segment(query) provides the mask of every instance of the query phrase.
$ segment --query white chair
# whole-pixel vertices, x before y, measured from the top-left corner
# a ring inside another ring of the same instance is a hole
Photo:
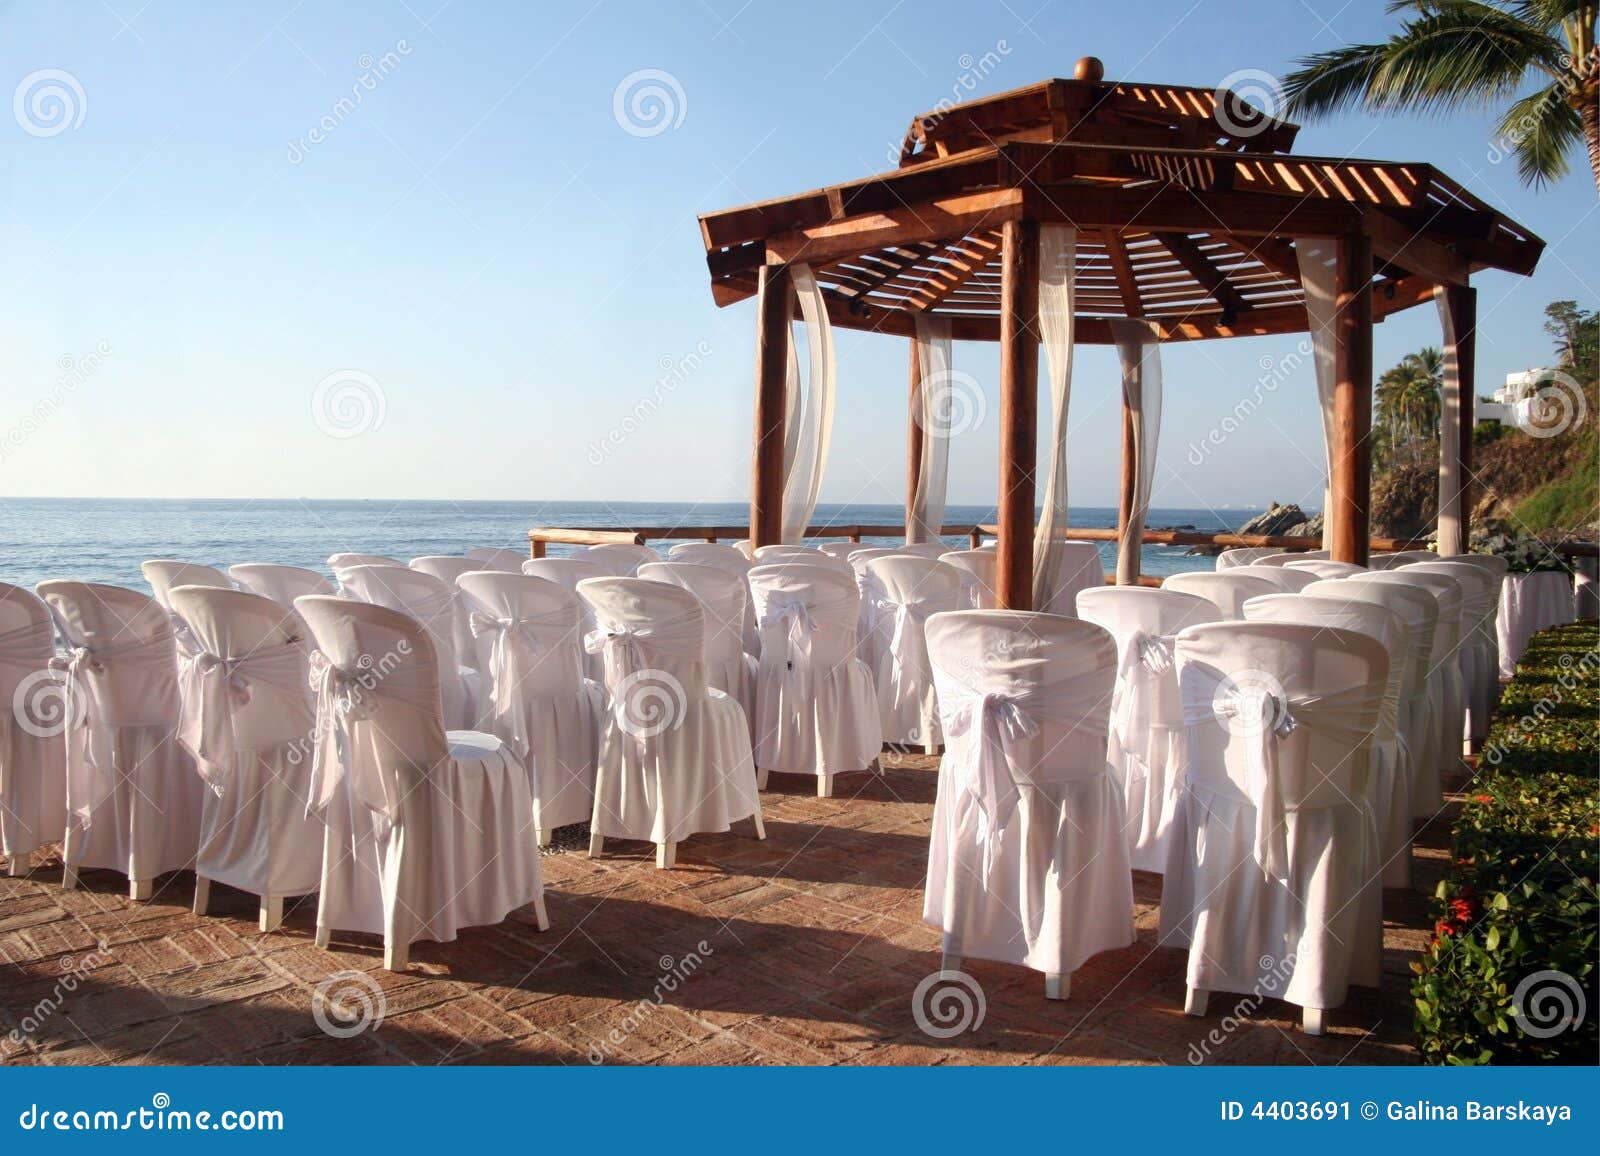
[[[479,564],[476,569],[498,571],[520,575],[522,563],[530,559],[529,551],[504,548],[476,547],[465,550],[465,558]]]
[[[1132,879],[1124,833],[1124,802],[1106,758],[1108,719],[1117,661],[1114,639],[1098,626],[1060,616],[996,610],[937,614],[927,622],[927,637],[948,744],[940,765],[928,860],[923,921],[942,930],[943,971],[960,970],[962,957],[996,960],[1044,972],[1047,998],[1068,999],[1071,974],[1096,953],[1126,947],[1134,941]]]
[[[1486,738],[1498,697],[1499,667],[1495,626],[1502,580],[1500,576],[1483,567],[1456,557],[1402,567],[1400,572],[1421,571],[1450,574],[1461,583],[1463,596],[1460,656],[1468,739],[1475,750]]]
[[[234,589],[227,576],[210,566],[173,560],[151,560],[141,564],[142,574],[150,585],[156,602],[171,615],[172,611],[168,592],[177,585],[197,585],[215,588]],[[187,626],[180,617],[173,615],[172,623],[175,645],[180,658],[193,653],[194,645]]]
[[[854,579],[832,568],[780,565],[755,567],[748,578],[763,635],[757,682],[755,759],[762,788],[770,772],[816,776],[818,796],[831,797],[836,774],[875,769],[883,741],[877,697],[869,670],[856,655],[857,593]]]
[[[577,557],[600,566],[608,576],[632,577],[640,565],[661,560],[661,556],[654,550],[642,544],[618,543],[610,543],[587,547]]]
[[[1419,562],[1437,561],[1439,556],[1430,550],[1412,550],[1387,553],[1370,554],[1368,568],[1374,571],[1382,571],[1397,568]]]
[[[483,700],[481,672],[470,663],[477,661],[475,649],[464,656],[458,652],[454,640],[460,595],[458,589],[430,575],[402,566],[373,566],[353,566],[339,571],[342,596],[400,611],[415,619],[432,640],[431,651],[440,664],[439,676],[446,724],[452,729],[471,729]]]
[[[1223,620],[1240,620],[1243,616],[1243,603],[1250,598],[1261,595],[1284,592],[1284,588],[1269,581],[1252,575],[1239,575],[1234,572],[1242,567],[1234,567],[1225,571],[1207,571],[1187,572],[1171,575],[1163,579],[1161,588],[1180,592],[1203,598],[1217,606]]]
[[[1070,617],[1076,614],[1076,600],[1079,592],[1106,585],[1105,568],[1098,546],[1094,542],[1068,541],[1061,544],[1062,556],[1061,567],[1051,605],[1051,613]]]
[[[1486,640],[1493,654],[1495,676],[1490,681],[1493,698],[1493,705],[1497,707],[1500,699],[1500,688],[1498,674],[1501,660],[1499,630],[1499,614],[1504,595],[1509,566],[1507,559],[1499,555],[1473,553],[1446,557],[1443,561],[1476,566],[1488,573],[1493,579],[1491,594],[1492,612],[1485,628]]]
[[[505,742],[527,772],[537,818],[538,842],[547,845],[558,827],[587,821],[592,812],[600,730],[605,705],[603,687],[582,676],[583,632],[580,601],[574,593],[546,579],[494,571],[464,573],[458,580],[478,640],[488,650],[486,699],[489,709],[485,727]]]
[[[292,612],[295,598],[310,595],[334,595],[334,587],[324,576],[312,570],[293,566],[263,563],[244,563],[230,566],[228,572],[230,577],[239,588],[253,594],[268,598]]]
[[[744,651],[753,657],[759,655],[759,638],[753,601],[749,595],[747,579],[752,563],[748,557],[735,547],[720,543],[687,542],[674,545],[668,552],[668,561],[715,567],[736,577],[746,591],[742,641]]]
[[[1427,589],[1393,582],[1364,580],[1367,575],[1355,575],[1350,578],[1317,582],[1303,592],[1308,595],[1374,603],[1398,615],[1407,627],[1408,643],[1398,724],[1410,767],[1412,795],[1401,820],[1391,811],[1390,822],[1394,831],[1403,830],[1409,839],[1417,812],[1416,800],[1440,796],[1438,739],[1428,682],[1439,611],[1438,599]],[[1385,863],[1384,886],[1404,887],[1410,877],[1410,854]],[[1427,813],[1431,815],[1438,809],[1436,801]],[[1427,786],[1418,787],[1419,778],[1426,780]]]
[[[848,557],[849,564],[855,576],[858,594],[857,655],[876,679],[882,655],[883,639],[877,627],[877,605],[881,598],[882,591],[868,569],[869,563],[878,558],[895,556],[898,552],[894,548],[862,547],[851,552]]]
[[[1389,663],[1381,642],[1356,632],[1295,624],[1226,622],[1189,628],[1174,645],[1186,728],[1185,800],[1173,825],[1173,848],[1161,899],[1161,943],[1188,947],[1186,1011],[1203,1016],[1210,991],[1271,995],[1302,1007],[1304,1031],[1321,1035],[1325,1010],[1344,1003],[1349,985],[1376,986],[1381,976],[1382,924],[1377,831],[1366,785],[1370,736],[1377,726]]]
[[[683,562],[656,562],[639,567],[637,578],[671,583],[691,592],[701,601],[706,613],[706,677],[709,686],[723,692],[739,703],[751,728],[753,742],[756,713],[756,659],[744,650],[745,607],[751,598],[746,580],[718,568]]]
[[[312,595],[296,603],[319,653],[311,671],[319,686],[311,803],[326,825],[316,932],[317,946],[327,948],[334,930],[382,935],[385,967],[396,972],[408,964],[410,943],[419,940],[452,941],[460,928],[499,923],[512,911],[532,903],[540,931],[549,928],[527,774],[503,742],[486,732],[446,731],[441,711],[440,665],[431,636],[411,616],[385,606]]]
[[[585,645],[604,654],[607,689],[611,706],[604,726],[591,829],[590,856],[601,855],[605,837],[650,841],[657,846],[657,868],[673,867],[677,843],[696,833],[728,831],[736,820],[753,817],[757,838],[765,838],[747,721],[737,701],[708,686],[705,671],[705,615],[698,598],[678,586],[633,578],[596,578],[579,583],[578,594],[592,607],[598,626]]]
[[[1331,550],[1318,549],[1301,551],[1284,551],[1268,554],[1255,560],[1248,564],[1257,565],[1282,566],[1295,561],[1319,561],[1331,559]]]
[[[1078,594],[1077,616],[1106,630],[1115,640],[1119,657],[1112,699],[1108,759],[1125,795],[1127,849],[1132,868],[1159,874],[1166,870],[1170,829],[1181,792],[1183,722],[1172,655],[1173,639],[1186,627],[1220,620],[1220,611],[1208,600],[1174,590],[1129,586],[1104,586]]]
[[[170,591],[172,609],[188,624],[197,652],[178,661],[182,719],[178,737],[209,789],[203,793],[194,903],[195,915],[206,915],[212,881],[259,896],[259,928],[264,934],[279,929],[284,898],[317,891],[324,834],[321,824],[307,817],[314,749],[315,706],[308,677],[308,651],[300,620],[273,601],[247,592],[182,585]]]
[[[1240,567],[1234,567],[1225,573],[1227,577],[1232,578],[1243,576],[1253,577],[1272,584],[1279,593],[1296,593],[1319,579],[1316,574],[1302,569],[1292,568],[1282,565],[1268,565],[1259,563]]]
[[[578,557],[547,558],[525,560],[522,570],[525,575],[553,582],[576,595],[578,584],[586,579],[612,576],[605,568],[594,562]],[[599,685],[604,686],[603,656],[584,650],[582,656],[584,676]],[[579,598],[582,632],[585,637],[595,629],[593,612],[588,603]]]
[[[69,581],[47,581],[37,588],[68,651],[61,663],[70,719],[66,735],[67,825],[63,851],[63,887],[73,888],[83,869],[109,869],[127,874],[131,899],[149,900],[157,875],[193,865],[198,845],[203,786],[190,757],[175,741],[180,715],[172,621],[169,612],[143,593],[117,587]]]
[[[1217,556],[1215,569],[1219,571],[1257,563],[1262,559],[1282,553],[1276,547],[1244,547],[1225,549]]]
[[[962,609],[963,589],[959,571],[935,559],[907,554],[870,560],[867,565],[878,598],[874,618],[879,636],[879,664],[874,673],[885,743],[921,745],[928,754],[934,754],[942,740],[934,681],[923,630],[930,615]]]
[[[808,546],[789,544],[776,544],[759,547],[754,552],[755,565],[795,564],[843,569],[849,566],[848,558],[842,560],[834,554]]]
[[[489,676],[487,672],[489,642],[480,645],[470,629],[470,610],[463,598],[454,599],[454,611],[452,619],[452,640],[460,662],[481,672],[480,691],[486,695]],[[463,574],[483,571],[504,572],[479,557],[418,556],[410,561],[409,568],[432,576],[454,590],[458,580]],[[482,720],[485,702],[475,702],[474,725]],[[521,574],[522,556],[518,556],[518,568],[511,573]]]
[[[862,547],[858,541],[853,541],[846,539],[839,539],[822,542],[817,549],[841,561],[848,563],[851,554]]]
[[[61,733],[73,722],[64,686],[52,664],[55,643],[49,609],[32,591],[0,582],[0,851],[7,859],[12,877],[30,873],[32,852],[61,838],[66,826],[66,788],[65,747]]]
[[[1265,596],[1247,601],[1245,608],[1246,621],[1298,623],[1352,631],[1372,637],[1383,645],[1388,657],[1388,672],[1376,727],[1372,735],[1367,787],[1380,840],[1380,865],[1385,886],[1401,888],[1411,885],[1411,865],[1413,776],[1409,749],[1402,741],[1399,723],[1410,645],[1410,631],[1401,615],[1375,602],[1331,594],[1319,596],[1303,593]]]
[[[952,547],[940,540],[936,539],[930,542],[920,543],[908,543],[894,548],[896,553],[906,555],[938,560],[952,551]]]
[[[404,566],[403,562],[392,557],[363,553],[344,552],[331,554],[327,560],[328,568],[336,574],[340,570],[356,566]]]
[[[735,549],[745,556],[748,561],[754,562],[754,550],[753,545],[749,539],[735,541],[732,545]]]
[[[1368,569],[1357,564],[1334,561],[1326,559],[1305,558],[1287,560],[1282,564],[1284,569],[1303,571],[1315,575],[1317,579],[1337,579],[1364,572]]]
[[[995,552],[987,550],[950,551],[940,556],[939,560],[954,567],[961,575],[964,609],[993,609],[996,601],[997,558]]]

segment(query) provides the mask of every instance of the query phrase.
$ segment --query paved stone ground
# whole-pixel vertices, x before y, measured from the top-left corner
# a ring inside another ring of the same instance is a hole
[[[314,899],[295,904],[279,933],[257,932],[254,898],[215,885],[209,918],[191,915],[193,876],[183,871],[161,879],[151,903],[131,905],[119,874],[88,872],[81,890],[62,892],[59,860],[38,864],[29,879],[0,879],[0,1060],[18,1064],[390,1063],[970,1064],[1313,1064],[1413,1062],[1409,964],[1430,934],[1425,901],[1444,866],[1451,806],[1420,834],[1418,892],[1386,894],[1385,982],[1329,1014],[1330,1034],[1315,1040],[1297,1031],[1297,1010],[1271,999],[1224,1030],[1239,997],[1216,995],[1204,1020],[1183,1014],[1183,952],[1155,947],[1159,878],[1136,875],[1138,943],[1098,956],[1074,976],[1069,1001],[1046,1002],[1040,974],[969,960],[987,1005],[981,1026],[944,1041],[928,1038],[913,1019],[912,992],[939,965],[938,934],[920,923],[921,891],[935,780],[931,759],[887,756],[885,777],[840,778],[838,798],[816,799],[811,781],[774,776],[764,801],[768,838],[763,844],[746,833],[696,837],[680,845],[676,870],[657,872],[649,845],[611,842],[602,860],[564,853],[544,859],[551,931],[538,933],[530,909],[447,944],[415,943],[407,974],[383,972],[376,938],[342,935],[327,952],[313,946]],[[315,988],[341,970],[344,989],[383,1005],[381,1026],[343,1039],[326,1034],[312,1014]]]

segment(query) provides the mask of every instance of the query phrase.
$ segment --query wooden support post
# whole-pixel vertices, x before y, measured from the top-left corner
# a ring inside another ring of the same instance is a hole
[[[1372,369],[1372,241],[1362,232],[1343,237],[1339,245],[1335,329],[1334,443],[1332,447],[1327,518],[1327,539],[1333,560],[1364,565],[1369,561],[1370,492],[1371,488],[1370,441],[1373,382]]]
[[[761,292],[758,299],[755,369],[756,386],[750,524],[751,548],[780,543],[782,522],[786,390],[791,320],[791,274],[788,266],[766,265],[760,271]]]
[[[1470,534],[1472,452],[1475,406],[1475,364],[1476,291],[1468,286],[1440,285],[1437,291],[1447,316],[1444,347],[1444,379],[1441,399],[1438,507],[1438,552],[1443,557],[1469,552]]]
[[[1035,529],[1035,492],[1038,352],[1039,226],[1035,221],[1004,222],[1000,319],[1000,462],[998,495],[997,606],[1002,609],[1028,610],[1032,608],[1033,544]]]
[[[921,374],[919,352],[916,340],[910,341],[907,465],[908,469],[905,505],[907,542],[911,541],[914,530],[913,517],[923,455],[924,433],[921,420]]]
[[[1122,396],[1121,465],[1118,519],[1119,556],[1131,528],[1135,497],[1137,472],[1135,466],[1135,412],[1130,406],[1126,392]],[[1118,584],[1137,585],[1140,572],[1140,552],[1136,549],[1132,555],[1132,564],[1130,573],[1119,572],[1116,576]]]
[[[546,542],[542,539],[532,539],[530,542],[530,555],[532,559],[543,559],[546,555]]]

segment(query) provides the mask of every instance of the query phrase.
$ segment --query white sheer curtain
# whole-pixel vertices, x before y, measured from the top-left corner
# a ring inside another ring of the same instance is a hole
[[[803,390],[792,332],[786,402],[785,469],[782,521],[782,542],[801,543],[813,515],[827,461],[835,401],[835,363],[831,326],[823,294],[808,265],[796,264],[791,271],[807,342],[807,363]]]
[[[1336,367],[1335,322],[1337,299],[1337,242],[1331,238],[1295,238],[1295,248],[1306,305],[1324,436],[1325,482],[1323,509],[1325,522],[1330,513],[1328,480],[1331,476],[1331,448],[1333,444],[1334,402]],[[1327,537],[1325,529],[1321,545],[1327,546]]]
[[[1046,613],[1056,609],[1051,603],[1059,587],[1068,520],[1067,417],[1071,383],[1074,333],[1076,229],[1067,226],[1045,225],[1040,228],[1040,255],[1038,307],[1039,323],[1046,354],[1052,407],[1051,456],[1041,503],[1042,510],[1034,545],[1033,608]],[[1063,612],[1075,615],[1075,609],[1068,605]]]
[[[1442,556],[1452,556],[1467,552],[1462,530],[1463,505],[1461,492],[1462,470],[1459,449],[1461,422],[1469,421],[1473,399],[1463,393],[1457,350],[1457,335],[1447,296],[1442,287],[1435,294],[1442,330],[1444,360],[1439,422],[1440,458],[1437,515],[1438,553]]]
[[[1118,584],[1129,584],[1137,579],[1143,534],[1150,501],[1160,428],[1162,403],[1162,380],[1158,332],[1150,322],[1140,318],[1110,319],[1110,329],[1121,360],[1124,401],[1131,414],[1134,490],[1132,511],[1119,543],[1116,570]]]
[[[934,542],[939,538],[946,508],[949,441],[953,433],[951,425],[952,388],[951,373],[952,342],[948,318],[919,314],[916,319],[915,347],[918,364],[918,396],[915,403],[918,423],[922,434],[922,449],[916,486],[906,528],[907,545]]]

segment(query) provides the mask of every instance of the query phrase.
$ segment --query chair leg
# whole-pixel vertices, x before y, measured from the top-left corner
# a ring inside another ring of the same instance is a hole
[[[538,931],[549,931],[550,924],[544,896],[542,892],[535,898],[535,909]]]
[[[762,768],[757,770],[757,786],[758,790],[766,790],[768,785],[770,771],[766,768]]]
[[[604,838],[599,832],[592,832],[588,852],[588,857],[592,859],[598,858],[603,854]]]
[[[1311,1036],[1322,1036],[1325,1030],[1324,1017],[1324,1009],[1305,1007],[1302,1011],[1302,1030],[1304,1034]]]
[[[1185,1011],[1188,1015],[1200,1017],[1206,1015],[1209,994],[1207,990],[1190,987],[1186,989]]]
[[[822,774],[818,776],[817,789],[817,796],[821,798],[828,798],[833,796],[833,775]]]
[[[409,944],[390,945],[386,943],[384,953],[384,967],[391,972],[397,972],[405,970],[408,965],[409,955]]]
[[[75,866],[68,864],[63,864],[62,890],[75,890],[79,884],[78,870]]]
[[[317,948],[326,950],[329,946],[331,941],[331,929],[327,926],[319,923],[316,928],[314,943]]]
[[[263,933],[268,933],[276,931],[280,928],[283,920],[283,896],[262,896],[260,900],[259,919],[259,930]]]
[[[1047,973],[1045,979],[1045,995],[1047,999],[1064,1001],[1070,998],[1071,973],[1057,974]]]
[[[752,817],[757,840],[765,840],[766,835],[763,818],[760,810],[759,804]]]
[[[153,895],[153,880],[146,880],[139,881],[129,880],[129,893],[131,901],[139,902],[148,901]]]
[[[672,869],[675,865],[676,842],[666,842],[657,844],[656,864],[658,869]]]
[[[193,912],[196,916],[205,916],[208,912],[210,893],[210,879],[197,874],[195,880]]]
[[[542,848],[548,848],[553,844],[554,834],[554,828],[544,828],[536,831],[536,837],[537,845]]]
[[[27,852],[10,857],[9,866],[9,874],[15,878],[25,878],[31,874],[31,857]]]
[[[939,744],[935,742],[930,738],[924,745],[923,749],[926,756],[932,757],[938,755]]]

